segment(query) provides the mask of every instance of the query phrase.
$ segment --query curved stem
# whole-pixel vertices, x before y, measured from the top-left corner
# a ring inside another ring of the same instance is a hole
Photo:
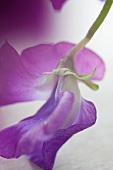
[[[105,6],[104,4],[102,11],[101,9],[101,11],[99,15],[89,30],[86,36],[90,38],[90,40],[101,25],[106,17],[113,3],[113,0],[106,0]]]
[[[70,57],[74,57],[78,52],[79,51],[89,42],[95,33],[101,25],[106,17],[113,3],[113,0],[106,0],[106,1],[99,15],[96,20],[95,20],[93,24],[90,28],[84,39],[81,41],[73,48],[68,52],[66,56]]]

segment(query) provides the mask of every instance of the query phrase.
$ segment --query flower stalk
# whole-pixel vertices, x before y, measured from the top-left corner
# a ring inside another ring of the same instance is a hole
[[[110,9],[113,3],[113,0],[106,0],[106,1],[99,15],[92,25],[88,31],[88,32],[83,40],[78,43],[75,47],[71,49],[69,53],[67,53],[67,56],[73,57],[74,59],[74,57],[78,52],[79,51],[84,47],[85,47],[85,46],[91,39],[99,28],[103,22],[109,12]]]

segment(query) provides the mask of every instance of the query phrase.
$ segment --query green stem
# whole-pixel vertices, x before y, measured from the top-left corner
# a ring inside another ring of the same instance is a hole
[[[86,36],[90,38],[91,39],[100,26],[103,22],[107,15],[112,5],[113,1],[113,0],[106,0],[105,6],[104,4],[102,11],[101,9],[101,11],[99,15],[89,30]]]
[[[84,39],[80,42],[73,48],[72,49],[66,56],[70,57],[74,57],[78,51],[80,51],[91,39],[95,33],[101,25],[106,17],[113,3],[113,0],[106,0],[106,1],[99,15],[93,24],[90,28]]]

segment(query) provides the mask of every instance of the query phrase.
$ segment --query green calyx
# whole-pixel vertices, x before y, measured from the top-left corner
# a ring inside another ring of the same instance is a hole
[[[74,72],[71,70],[67,68],[59,68],[61,69],[56,69],[52,71],[54,72],[45,72],[42,74],[52,75],[50,74],[62,76],[72,75],[73,76],[84,83],[93,90],[98,90],[99,86],[91,81],[90,79],[93,77],[96,71],[96,69],[94,69],[94,70],[91,74],[87,75],[88,74],[83,75],[79,75]]]
[[[99,89],[99,85],[96,84],[89,80],[83,80],[82,82],[86,84],[87,86],[93,90],[95,90],[95,91]]]

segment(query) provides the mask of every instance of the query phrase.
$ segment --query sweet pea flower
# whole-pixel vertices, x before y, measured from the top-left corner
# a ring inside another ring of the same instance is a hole
[[[77,54],[75,58],[65,54],[74,47],[74,44],[63,42],[55,44],[43,44],[32,47],[26,49],[19,55],[11,45],[6,42],[0,49],[0,105],[3,106],[14,103],[21,102],[37,100],[46,100],[45,104],[38,110],[36,114],[23,120],[16,124],[6,128],[0,131],[0,156],[10,159],[11,158],[17,158],[23,155],[27,155],[27,157],[40,167],[45,170],[52,170],[54,163],[56,154],[59,148],[71,137],[75,134],[91,126],[95,123],[96,119],[96,109],[93,103],[82,98],[78,85],[77,77],[82,77],[80,75],[89,75],[96,67],[96,71],[94,75],[91,79],[94,80],[101,80],[104,74],[105,68],[104,64],[101,58],[96,54],[90,50],[86,48],[84,48]]]

